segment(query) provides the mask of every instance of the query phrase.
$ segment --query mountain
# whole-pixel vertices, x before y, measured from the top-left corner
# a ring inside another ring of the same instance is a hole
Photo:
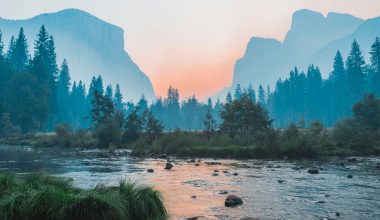
[[[333,40],[341,38],[352,33],[364,22],[362,19],[346,14],[332,13],[328,13],[326,17],[320,13],[304,9],[295,12],[292,17],[292,22],[290,30],[287,33],[283,42],[273,39],[252,37],[247,46],[244,56],[235,63],[233,80],[230,91],[232,91],[237,84],[247,87],[250,82],[256,90],[261,83],[263,86],[270,85],[272,89],[278,79],[286,77],[291,69],[296,66],[303,70],[307,68],[312,62],[314,54]],[[214,97],[224,98],[229,89],[224,89]],[[331,66],[332,58],[327,62]]]
[[[125,100],[138,100],[143,93],[148,100],[154,99],[155,97],[152,85],[149,79],[139,68],[133,61],[124,49],[124,33],[122,29],[116,26],[106,22],[86,12],[75,9],[67,9],[54,13],[42,14],[32,18],[24,20],[11,20],[0,18],[0,29],[3,34],[4,42],[8,43],[12,35],[17,36],[20,27],[23,27],[29,44],[29,49],[33,52],[34,41],[41,26],[44,25],[49,33],[55,38],[56,50],[59,62],[66,58],[69,64],[71,74],[74,80],[81,80],[85,82],[88,88],[92,75],[103,75],[104,86],[110,83],[114,86],[119,83]]]

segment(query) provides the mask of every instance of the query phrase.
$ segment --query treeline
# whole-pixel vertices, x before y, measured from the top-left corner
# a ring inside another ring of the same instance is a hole
[[[253,101],[248,93],[243,91],[239,99],[234,99],[225,103],[221,111],[221,125],[217,126],[211,114],[207,113],[204,122],[204,130],[200,132],[177,131],[157,135],[154,139],[147,141],[143,134],[129,144],[136,154],[146,155],[167,153],[183,156],[212,157],[255,158],[262,157],[269,158],[286,156],[292,158],[326,156],[380,155],[380,100],[375,98],[373,94],[363,96],[361,100],[353,106],[352,117],[341,120],[332,128],[327,128],[319,121],[314,121],[307,125],[307,129],[303,123],[292,123],[282,129],[273,128],[273,121],[262,104]]]
[[[329,75],[327,79],[322,78],[320,70],[311,64],[306,73],[297,71],[297,68],[290,72],[289,78],[277,82],[274,92],[269,94],[266,101],[266,104],[271,115],[275,119],[274,124],[278,127],[286,127],[289,123],[300,121],[307,125],[312,121],[319,120],[327,126],[333,126],[335,123],[343,118],[351,116],[351,110],[354,104],[358,102],[365,94],[374,93],[378,98],[380,95],[380,39],[376,38],[370,49],[370,62],[366,63],[361,51],[358,43],[354,40],[351,47],[351,51],[345,61],[338,50],[333,63],[333,70]]]
[[[34,43],[33,57],[29,50],[29,45],[25,36],[23,28],[20,28],[17,38],[12,37],[10,41],[8,50],[5,52],[1,31],[0,35],[0,136],[7,135],[14,133],[27,133],[41,131],[52,131],[55,125],[63,123],[67,123],[76,128],[88,128],[92,123],[89,116],[92,108],[92,101],[96,90],[106,95],[112,99],[117,108],[122,109],[123,103],[119,85],[116,85],[114,92],[109,84],[104,91],[103,84],[101,76],[93,77],[87,93],[85,84],[81,81],[72,83],[68,63],[65,58],[59,68],[56,56],[54,39],[42,25]]]

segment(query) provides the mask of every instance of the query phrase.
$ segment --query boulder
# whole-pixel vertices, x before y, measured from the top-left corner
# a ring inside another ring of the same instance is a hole
[[[148,169],[147,172],[152,173],[155,171],[152,169]]]
[[[350,162],[357,162],[357,159],[353,157],[352,158],[348,158],[347,161]]]
[[[196,161],[194,158],[190,160],[191,163],[195,163]]]
[[[174,166],[169,162],[167,162],[165,168],[165,169],[169,170]]]
[[[311,174],[318,174],[319,172],[320,171],[316,168],[310,168],[309,170],[308,168],[308,173]]]
[[[199,166],[199,163],[195,163],[194,166]]]
[[[277,180],[278,184],[279,182],[280,184],[286,182],[283,180]]]
[[[235,195],[231,195],[227,196],[227,197],[225,201],[225,206],[228,207],[232,207],[243,204],[243,202],[241,198]]]
[[[236,173],[233,173],[234,176],[238,176],[239,174],[235,172]]]

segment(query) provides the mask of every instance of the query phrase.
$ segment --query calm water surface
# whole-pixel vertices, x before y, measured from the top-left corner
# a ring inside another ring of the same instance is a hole
[[[128,179],[144,184],[152,185],[162,192],[172,219],[183,219],[199,216],[199,219],[240,219],[249,217],[253,219],[380,219],[380,157],[357,158],[357,162],[350,162],[345,158],[331,158],[315,161],[261,160],[220,160],[197,158],[201,160],[198,167],[186,160],[182,159],[175,160],[173,169],[169,171],[164,169],[166,159],[137,159],[127,156],[126,152],[118,151],[110,153],[102,150],[85,150],[33,149],[21,147],[0,146],[0,172],[6,172],[27,173],[35,171],[45,171],[60,176],[73,178],[75,187],[91,188],[98,184],[111,185],[117,184],[120,179]],[[224,208],[224,199],[231,194],[242,197],[244,204],[234,208]],[[307,169],[314,166],[320,168],[319,174],[313,175],[307,173]],[[220,162],[220,165],[209,165],[204,162]],[[145,171],[149,168],[155,169],[153,174]],[[219,171],[217,176],[213,175],[215,170]],[[354,178],[346,178],[350,173]]]

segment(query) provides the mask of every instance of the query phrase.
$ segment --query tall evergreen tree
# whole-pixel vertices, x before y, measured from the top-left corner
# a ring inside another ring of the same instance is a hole
[[[252,100],[254,102],[256,102],[256,94],[253,88],[251,83],[250,82],[248,87],[247,92],[249,96]]]
[[[232,96],[230,92],[228,92],[226,96],[226,103],[232,102]]]
[[[105,92],[105,97],[106,97],[110,99],[114,98],[113,97],[113,90],[111,85],[107,85]]]
[[[71,79],[69,71],[69,68],[66,60],[65,58],[62,64],[57,83],[57,109],[58,109],[57,113],[58,121],[61,122],[67,122],[67,121],[70,117],[69,113],[72,107],[72,106],[69,105],[70,97],[70,93]]]
[[[169,129],[175,129],[179,127],[180,115],[180,110],[179,93],[177,89],[171,86],[170,86],[168,90],[168,96],[166,100],[165,101],[167,108],[165,119],[165,120],[167,123],[168,124],[164,126],[168,128]]]
[[[328,113],[332,117],[329,124],[331,124],[337,120],[345,116],[348,116],[350,111],[349,103],[347,98],[341,98],[347,96],[348,88],[348,81],[346,73],[342,56],[340,52],[341,51],[337,51],[334,59],[333,70],[330,75],[327,82],[328,95],[327,98],[329,98],[329,110],[332,111]]]
[[[22,28],[21,27],[18,36],[19,37],[15,40],[11,39],[10,47],[8,53],[8,58],[11,64],[15,70],[17,72],[21,72],[26,71],[30,56],[28,48],[27,40],[24,34],[24,29]]]
[[[235,88],[234,97],[235,100],[240,98],[242,93],[241,85],[239,84],[237,84]]]
[[[115,105],[115,108],[120,111],[123,111],[124,110],[123,97],[121,93],[120,87],[118,83],[116,86],[116,87],[114,95],[113,101]]]
[[[365,64],[364,58],[360,49],[360,47],[356,40],[354,40],[352,44],[350,53],[347,59],[346,64],[347,73],[349,89],[350,99],[350,105],[351,105],[358,101],[361,97],[364,92],[365,80],[364,66]]]
[[[259,85],[258,94],[258,101],[261,106],[264,107],[266,106],[266,98],[265,91],[262,85]]]

